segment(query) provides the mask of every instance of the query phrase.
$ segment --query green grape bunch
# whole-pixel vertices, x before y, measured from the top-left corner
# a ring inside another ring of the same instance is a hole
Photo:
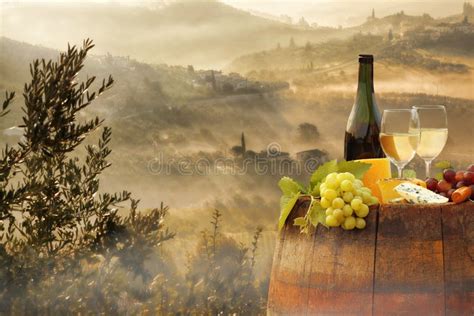
[[[363,185],[361,179],[370,168],[371,164],[355,161],[343,161],[331,160],[321,165],[311,174],[309,185],[306,186],[286,176],[281,178],[278,184],[282,192],[280,200],[280,214],[278,222],[278,230],[282,230],[289,215],[301,197],[309,197],[311,201],[305,216],[298,217],[293,220],[293,225],[298,226],[301,232],[307,234],[314,233],[318,225],[321,224],[326,227],[341,227],[346,230],[351,230],[355,228],[362,229],[366,226],[365,218],[369,213],[369,206],[378,204],[377,198],[373,196],[371,190]]]
[[[345,230],[351,230],[355,228],[360,229],[364,229],[366,225],[365,217],[369,215],[369,206],[379,204],[378,198],[374,196],[369,188],[364,186],[362,181],[358,179],[350,172],[344,172],[340,173],[334,172],[327,175],[319,187],[321,199],[320,204],[325,211],[326,216],[325,221],[326,225],[330,227],[341,227]]]

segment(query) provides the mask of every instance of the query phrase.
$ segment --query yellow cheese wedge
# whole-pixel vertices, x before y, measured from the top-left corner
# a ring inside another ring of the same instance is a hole
[[[390,163],[389,159],[385,158],[380,158],[378,159],[362,159],[357,161],[365,163],[371,164],[371,168],[366,172],[362,180],[365,186],[371,189],[372,193],[382,202],[382,195],[377,184],[378,180],[384,179],[391,178],[391,170]]]
[[[400,184],[405,182],[409,182],[426,188],[426,185],[424,181],[419,179],[401,179],[393,178],[391,179],[387,179],[379,180],[378,183],[379,192],[381,193],[380,201],[383,203],[387,203],[394,202],[402,198],[395,190],[394,188]]]
[[[426,182],[420,179],[414,178],[410,178],[409,180],[413,183],[417,185],[421,186],[425,188],[427,188]]]
[[[404,182],[408,182],[410,180],[406,179],[386,179],[378,181],[378,186],[380,194],[381,192],[381,197],[380,201],[383,203],[388,203],[393,200],[401,198],[401,197],[394,189],[395,187]]]

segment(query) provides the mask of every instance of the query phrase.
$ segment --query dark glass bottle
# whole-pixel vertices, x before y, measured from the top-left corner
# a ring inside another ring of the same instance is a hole
[[[373,55],[359,55],[359,72],[357,96],[347,123],[345,137],[344,157],[347,161],[351,160],[373,158],[382,158],[384,155],[379,140],[381,116],[375,100],[373,80]]]

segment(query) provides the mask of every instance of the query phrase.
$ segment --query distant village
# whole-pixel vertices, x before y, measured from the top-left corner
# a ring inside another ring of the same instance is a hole
[[[378,18],[373,9],[371,15],[366,19],[365,28],[368,32],[376,34],[387,34],[388,40],[420,40],[427,39],[435,41],[446,35],[457,33],[470,34],[474,34],[474,6],[470,3],[466,2],[463,6],[463,13],[457,18],[449,18],[438,20],[435,19],[428,14],[425,14],[420,17],[406,15],[403,10],[394,15],[382,18]]]
[[[369,29],[371,33],[379,34],[391,30],[393,35],[397,35],[400,37],[404,37],[407,31],[413,30],[415,26],[420,32],[420,28],[434,38],[441,36],[441,34],[455,31],[456,32],[474,33],[474,6],[469,2],[465,2],[463,5],[462,22],[452,22],[454,21],[441,22],[437,21],[428,14],[423,14],[422,19],[406,15],[403,10],[394,15],[383,18],[377,18],[374,8],[368,17],[364,27],[365,30]],[[304,30],[325,29],[330,30],[336,27],[322,26],[315,22],[311,23],[306,20],[304,16],[294,21],[290,16],[283,14],[279,16],[264,15],[260,12],[253,12],[257,15],[297,27]],[[424,21],[425,25],[419,23]],[[338,29],[343,28],[340,25]]]
[[[251,81],[237,73],[233,72],[226,74],[219,70],[194,70],[193,66],[189,65],[188,68],[188,74],[192,76],[192,82],[195,87],[204,86],[216,92],[224,94],[237,94],[258,93],[274,91],[290,88],[288,82],[269,82]]]
[[[275,162],[279,163],[290,162],[297,162],[300,167],[307,168],[303,171],[311,172],[315,170],[319,165],[329,161],[329,155],[326,151],[315,148],[302,151],[296,153],[293,159],[288,152],[281,151],[279,148],[272,148],[271,146],[265,150],[258,152],[247,149],[244,132],[241,135],[241,144],[232,147],[231,151],[235,158],[250,159],[257,161],[262,160],[270,163]],[[297,167],[293,165],[292,167]]]
[[[193,65],[189,65],[185,67],[177,65],[168,65],[164,64],[154,65],[147,65],[136,61],[127,56],[113,56],[108,53],[103,56],[95,56],[96,60],[101,64],[105,64],[109,66],[119,67],[123,70],[129,70],[134,71],[138,68],[142,68],[143,72],[149,72],[151,67],[156,67],[163,71],[173,73],[174,76],[179,77],[187,84],[192,85],[195,89],[204,88],[218,95],[247,94],[263,93],[287,89],[289,89],[289,83],[285,82],[268,82],[254,81],[247,78],[238,73],[233,72],[225,74],[222,70],[204,69],[195,69]]]

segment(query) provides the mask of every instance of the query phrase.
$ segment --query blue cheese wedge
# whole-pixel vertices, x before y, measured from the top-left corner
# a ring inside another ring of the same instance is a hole
[[[448,203],[449,199],[427,189],[409,182],[405,182],[400,184],[394,188],[396,192],[410,203],[419,204],[437,204]]]

